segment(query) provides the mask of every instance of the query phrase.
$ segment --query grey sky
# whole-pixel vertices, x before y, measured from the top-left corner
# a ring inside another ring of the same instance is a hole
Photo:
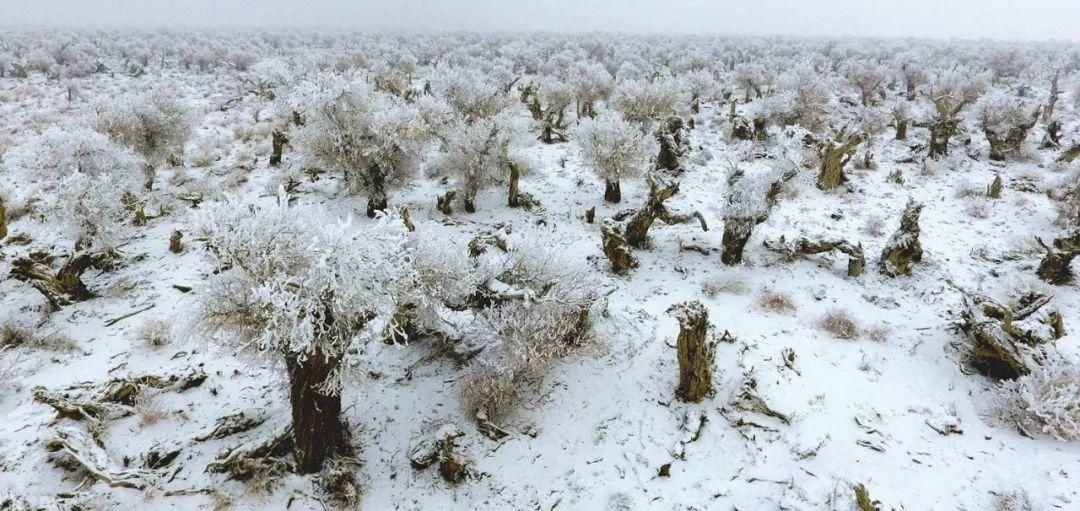
[[[765,34],[895,36],[1019,39],[1080,39],[1080,0],[615,0],[337,0],[0,0],[1,24],[8,26],[45,25],[223,27],[294,26],[372,29],[513,30],[695,32]]]

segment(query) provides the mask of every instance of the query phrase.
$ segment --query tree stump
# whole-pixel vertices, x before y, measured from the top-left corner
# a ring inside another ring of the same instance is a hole
[[[893,235],[883,250],[879,263],[879,271],[884,274],[893,277],[900,275],[909,275],[913,264],[921,261],[923,252],[919,238],[920,230],[918,221],[923,205],[914,201],[909,201],[902,216],[900,227]]]
[[[602,223],[601,227],[602,245],[604,253],[611,263],[613,271],[618,274],[624,274],[633,269],[638,267],[638,262],[633,255],[630,247],[625,238],[620,230],[619,225],[610,219],[605,219]]]
[[[676,116],[671,116],[659,123],[654,135],[660,146],[655,165],[655,170],[677,171],[683,167],[682,159],[688,153],[690,148],[687,130],[683,118]]]
[[[1046,253],[1037,270],[1038,276],[1044,281],[1053,285],[1063,285],[1072,281],[1073,277],[1070,266],[1071,262],[1080,252],[1077,248],[1069,246],[1060,239],[1054,242],[1055,247],[1048,246],[1037,236],[1036,240]],[[1066,247],[1066,250],[1059,250],[1058,247]]]
[[[174,231],[170,237],[169,246],[169,250],[171,253],[178,254],[183,251],[182,239],[183,235],[180,231]]]
[[[667,310],[678,320],[680,327],[677,342],[677,347],[679,370],[679,383],[675,394],[681,401],[696,403],[712,394],[712,374],[715,355],[715,343],[708,340],[709,323],[707,309],[701,302],[696,300],[675,305]]]
[[[272,132],[272,152],[269,161],[269,165],[275,167],[281,164],[284,145],[289,142],[283,131],[277,129]]]
[[[862,141],[862,137],[857,134],[847,134],[842,130],[824,141],[819,148],[819,154],[821,162],[821,166],[817,181],[817,187],[822,190],[831,190],[839,186],[847,180],[844,174],[844,168],[852,158],[858,145]]]
[[[605,181],[605,188],[604,201],[611,203],[617,203],[621,202],[621,189],[619,180],[613,181]]]

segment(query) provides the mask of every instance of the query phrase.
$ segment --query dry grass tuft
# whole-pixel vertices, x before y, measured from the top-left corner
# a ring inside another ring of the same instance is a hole
[[[822,330],[829,333],[833,336],[840,339],[857,339],[861,334],[861,330],[858,324],[846,311],[838,310],[827,312],[818,322],[818,327]]]
[[[758,308],[766,312],[779,313],[790,313],[796,311],[796,306],[791,297],[785,293],[777,291],[764,290],[758,298],[757,303]]]

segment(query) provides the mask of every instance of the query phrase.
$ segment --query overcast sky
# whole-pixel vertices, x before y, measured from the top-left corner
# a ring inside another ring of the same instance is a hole
[[[1080,39],[1080,0],[605,0],[317,0],[0,0],[0,26],[50,26],[239,27],[294,26],[369,29],[522,30],[727,33],[732,34],[770,34],[896,36],[1019,39]]]

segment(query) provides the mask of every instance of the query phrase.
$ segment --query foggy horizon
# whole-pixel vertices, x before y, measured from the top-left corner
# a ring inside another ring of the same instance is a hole
[[[1071,21],[1080,18],[1080,3],[1063,0],[1038,0],[1021,6],[1005,0],[959,0],[944,6],[930,0],[886,0],[871,3],[852,0],[830,0],[812,5],[786,0],[763,0],[751,5],[723,1],[683,0],[662,3],[642,0],[579,2],[555,0],[541,4],[481,0],[464,5],[444,0],[365,0],[358,2],[319,0],[301,3],[283,0],[255,1],[241,0],[166,2],[159,0],[101,0],[92,3],[78,0],[0,0],[0,7],[10,14],[0,25],[5,28],[290,29],[320,29],[358,31],[619,33],[716,35],[744,36],[839,37],[1023,40],[1080,40],[1080,28]]]

